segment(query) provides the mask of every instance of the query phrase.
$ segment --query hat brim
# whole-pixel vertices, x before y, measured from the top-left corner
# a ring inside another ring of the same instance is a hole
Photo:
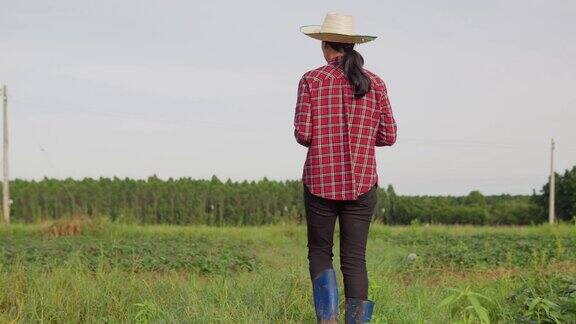
[[[372,41],[377,38],[377,36],[361,35],[350,35],[334,33],[321,33],[319,25],[308,25],[300,27],[300,31],[304,34],[310,37],[318,40],[334,42],[349,43],[353,43],[357,44]]]

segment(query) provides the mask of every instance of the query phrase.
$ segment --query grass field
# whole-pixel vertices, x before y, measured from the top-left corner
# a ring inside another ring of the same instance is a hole
[[[14,225],[0,228],[0,323],[20,322],[71,323],[87,322],[112,323],[315,323],[306,253],[306,228],[298,225],[232,228],[119,225],[104,223],[69,233],[51,231],[40,225]],[[376,302],[373,323],[482,323],[568,323],[576,321],[576,226],[502,227],[503,228],[426,226],[391,227],[373,224],[371,229],[367,254],[371,298]],[[335,240],[335,269],[339,268],[337,232]],[[419,256],[412,264],[406,260],[410,252]],[[338,270],[341,292],[343,278]]]

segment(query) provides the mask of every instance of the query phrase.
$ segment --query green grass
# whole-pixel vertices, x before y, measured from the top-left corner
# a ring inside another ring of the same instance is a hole
[[[120,232],[113,231],[99,235],[83,235],[53,238],[45,237],[38,233],[31,232],[26,235],[10,235],[0,239],[0,264],[8,266],[17,262],[26,267],[34,266],[46,269],[56,268],[70,260],[74,260],[93,272],[96,268],[110,269],[114,268],[132,272],[178,270],[191,271],[203,274],[223,273],[252,270],[258,265],[250,242],[234,240],[225,236],[221,237],[207,236],[202,234],[188,235],[177,235],[167,232],[150,233]]]
[[[77,236],[52,238],[43,235],[40,226],[15,224],[7,228],[0,226],[0,322],[95,323],[315,323],[306,251],[306,227],[293,225],[233,228],[197,227],[108,225],[101,230]],[[576,228],[567,226],[509,227],[472,227],[418,226],[396,227],[372,225],[368,244],[367,259],[370,282],[369,297],[376,302],[373,323],[479,323],[483,317],[474,306],[477,301],[492,323],[531,322],[570,322],[576,311]],[[335,237],[335,268],[339,269],[338,231]],[[409,263],[406,258],[410,252],[419,255],[414,263]],[[341,274],[338,270],[341,293],[343,289]],[[476,293],[487,297],[474,297]]]

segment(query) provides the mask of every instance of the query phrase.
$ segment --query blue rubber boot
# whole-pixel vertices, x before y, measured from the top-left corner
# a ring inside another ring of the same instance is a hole
[[[345,324],[359,324],[370,323],[374,304],[374,302],[370,300],[364,300],[356,298],[346,298],[345,319]]]
[[[332,267],[328,269],[324,270],[313,279],[313,291],[314,303],[317,321],[317,323],[338,323],[339,304],[338,295],[338,289],[335,271]]]

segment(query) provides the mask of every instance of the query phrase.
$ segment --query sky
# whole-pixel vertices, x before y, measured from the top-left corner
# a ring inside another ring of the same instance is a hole
[[[11,177],[20,179],[106,177],[146,178],[154,174],[162,178],[179,177],[259,180],[264,177],[275,180],[300,179],[307,150],[293,139],[293,120],[298,81],[306,71],[325,64],[319,42],[298,32],[301,25],[320,24],[328,11],[354,14],[358,33],[379,36],[375,41],[357,46],[369,69],[384,79],[398,126],[398,142],[392,147],[376,148],[380,187],[392,184],[398,193],[410,195],[461,195],[477,189],[486,194],[528,194],[543,187],[550,170],[550,138],[557,140],[556,168],[560,173],[576,164],[576,2],[559,0],[413,1],[171,1],[161,0],[89,1],[55,0],[47,1],[3,1],[0,12],[0,84],[8,85]]]

